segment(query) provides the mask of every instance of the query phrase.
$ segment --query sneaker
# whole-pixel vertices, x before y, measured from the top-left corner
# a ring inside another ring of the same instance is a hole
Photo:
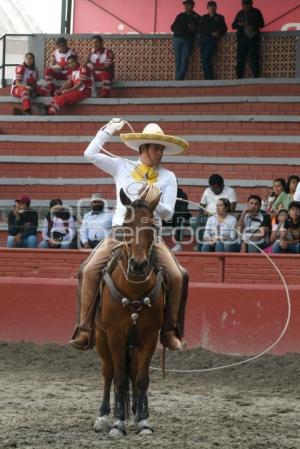
[[[181,252],[182,250],[182,246],[178,243],[170,250],[173,252]]]

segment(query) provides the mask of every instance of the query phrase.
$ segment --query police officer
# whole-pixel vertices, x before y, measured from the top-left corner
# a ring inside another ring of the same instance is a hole
[[[243,77],[246,60],[248,55],[250,62],[253,75],[254,78],[259,77],[259,65],[260,29],[264,27],[264,19],[260,10],[253,7],[253,0],[242,0],[242,10],[238,12],[234,21],[232,24],[232,28],[237,30],[236,36],[237,38],[237,57],[236,74],[238,79]]]
[[[217,48],[218,42],[221,37],[227,32],[227,26],[225,22],[224,16],[217,13],[217,3],[214,1],[208,1],[207,5],[207,9],[208,13],[201,17],[199,21],[198,32],[198,38],[199,48],[201,55],[204,75],[205,79],[209,80],[213,80],[213,75],[212,58]]]
[[[186,72],[188,68],[189,60],[193,47],[193,42],[196,33],[198,22],[200,17],[194,10],[195,1],[191,0],[184,0],[183,4],[185,8],[185,12],[178,14],[174,22],[170,27],[174,34],[173,43],[175,58],[175,80],[184,80]]]

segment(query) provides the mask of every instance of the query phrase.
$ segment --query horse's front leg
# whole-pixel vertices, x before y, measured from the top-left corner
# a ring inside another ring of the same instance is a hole
[[[148,334],[147,341],[139,350],[139,360],[138,371],[136,379],[136,386],[137,392],[136,405],[137,403],[136,416],[137,430],[140,435],[147,435],[152,434],[154,430],[150,425],[148,419],[149,415],[148,402],[148,397],[147,393],[149,385],[149,368],[152,356],[155,350],[157,342],[158,337],[158,333],[156,333],[151,336]]]
[[[111,410],[110,405],[110,393],[113,376],[114,373],[113,362],[109,351],[107,339],[106,335],[103,331],[97,330],[96,337],[96,345],[98,354],[101,359],[102,365],[102,372],[104,381],[104,385],[102,401],[100,408],[100,416],[96,418],[94,426],[94,430],[97,432],[109,431],[109,415]]]

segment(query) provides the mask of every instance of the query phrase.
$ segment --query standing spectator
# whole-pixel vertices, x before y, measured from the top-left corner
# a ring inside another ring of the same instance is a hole
[[[236,228],[236,218],[232,215],[230,215],[231,207],[230,201],[225,198],[220,198],[217,203],[217,211],[216,215],[210,216],[207,221],[204,234],[204,242],[201,249],[202,252],[234,252],[238,250],[235,226]]]
[[[91,204],[92,210],[84,215],[84,216],[80,230],[80,239],[82,244],[84,248],[94,248],[105,238],[110,234],[112,226],[112,219],[113,215],[112,212],[104,208],[104,202],[99,194],[96,193],[91,196]]]
[[[242,0],[242,10],[238,12],[232,25],[232,28],[237,30],[236,36],[237,40],[237,59],[236,72],[237,78],[242,78],[244,74],[244,70],[247,57],[249,54],[249,58],[252,72],[254,78],[259,78],[259,60],[260,38],[260,29],[264,27],[264,19],[260,10],[253,7],[253,0]]]
[[[177,187],[177,199],[175,204],[174,213],[172,219],[172,227],[176,229],[175,234],[175,244],[171,250],[173,252],[178,252],[182,251],[182,247],[181,243],[183,239],[184,227],[189,225],[189,221],[191,217],[190,211],[189,213],[188,208],[188,203],[181,200],[188,200],[187,194],[179,187]]]
[[[73,55],[68,57],[68,62],[71,70],[68,81],[65,82],[60,89],[57,90],[51,104],[47,107],[47,113],[50,115],[54,115],[58,113],[63,106],[75,104],[91,96],[91,83],[90,70],[85,66],[80,66],[77,61],[77,57]]]
[[[225,22],[224,16],[217,13],[217,3],[214,1],[209,1],[207,4],[207,8],[208,14],[202,16],[199,22],[199,26],[198,30],[199,34],[198,39],[199,45],[202,61],[204,76],[206,80],[213,80],[213,72],[212,59],[216,51],[218,43],[220,39],[227,31],[227,26]]]
[[[13,210],[11,210],[8,216],[8,229],[7,248],[36,248],[37,244],[37,238],[38,216],[37,212],[30,208],[31,199],[27,195],[23,195],[15,200],[15,206]]]
[[[103,42],[103,38],[100,36],[94,36],[92,39],[92,43],[93,47],[91,52],[86,59],[85,64],[91,71],[93,75],[94,81],[102,81],[101,95],[99,95],[103,98],[110,97],[111,84],[112,82],[114,69],[113,62],[113,55],[112,51],[104,47]]]
[[[37,84],[38,78],[38,72],[35,65],[35,57],[33,53],[26,53],[24,58],[24,62],[16,67],[12,86],[11,91],[11,95],[17,97],[21,98],[23,110],[24,114],[31,114],[31,95],[40,96],[45,96],[49,94],[46,88]],[[18,108],[14,108],[14,114],[17,115],[22,114],[22,110]]]
[[[63,207],[63,203],[61,199],[54,199],[50,201],[50,209],[44,220],[42,228],[42,235],[43,239],[38,248],[65,249],[70,249],[76,237],[75,220],[68,210]]]
[[[299,253],[300,229],[300,202],[292,201],[290,204],[288,209],[289,213],[288,217],[285,221],[283,226],[280,232],[279,240],[275,241],[272,247],[272,253]]]
[[[56,40],[56,45],[57,47],[52,56],[51,65],[45,69],[45,79],[48,91],[50,95],[54,95],[55,89],[54,79],[66,81],[68,78],[68,69],[69,71],[68,63],[68,59],[70,55],[76,56],[75,50],[68,47],[67,40],[63,37],[61,37]]]
[[[271,225],[270,216],[264,213],[260,210],[262,201],[260,197],[256,195],[250,195],[247,202],[247,208],[240,216],[237,226],[237,230],[242,233],[241,252],[256,253],[260,251],[250,243],[252,242],[262,249],[267,247],[269,244]]]
[[[188,67],[190,57],[192,52],[194,40],[200,16],[194,11],[195,2],[192,0],[184,0],[183,4],[185,8],[185,12],[179,14],[170,28],[174,34],[173,43],[175,58],[175,80],[184,80]]]
[[[290,203],[294,200],[294,196],[296,191],[297,185],[299,184],[300,178],[296,175],[291,175],[288,179],[286,185],[286,190],[281,192],[272,205],[272,212],[278,212],[280,209],[285,208],[283,209],[288,209]]]

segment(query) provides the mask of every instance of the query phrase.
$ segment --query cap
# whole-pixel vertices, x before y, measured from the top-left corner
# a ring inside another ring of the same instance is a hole
[[[21,195],[20,197],[15,200],[15,202],[20,202],[25,203],[29,205],[31,202],[31,198],[27,195]]]
[[[97,193],[93,193],[95,194],[92,194],[90,200],[91,202],[96,201],[102,201],[103,203],[103,199],[101,195],[102,194]]]
[[[190,4],[195,5],[195,4],[194,0],[187,0],[183,1],[184,6],[186,4]]]
[[[242,0],[242,4],[249,5],[253,3],[253,1],[251,0]]]

